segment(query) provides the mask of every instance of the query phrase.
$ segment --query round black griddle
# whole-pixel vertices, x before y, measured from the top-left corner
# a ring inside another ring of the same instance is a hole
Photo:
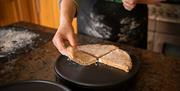
[[[140,62],[137,58],[136,56],[131,56],[133,64],[133,66],[131,70],[127,73],[119,69],[109,66],[106,65],[101,63],[97,63],[87,66],[83,66],[76,63],[68,59],[68,57],[64,56],[60,56],[57,61],[55,66],[55,70],[58,77],[71,83],[72,84],[77,85],[81,87],[85,87],[92,88],[101,87],[114,86],[118,84],[120,84],[127,81],[134,76],[138,71],[140,66]]]
[[[24,82],[19,82],[3,86],[0,87],[0,91],[70,91],[70,90],[63,86],[59,84],[53,83],[55,82],[43,81],[22,81]]]

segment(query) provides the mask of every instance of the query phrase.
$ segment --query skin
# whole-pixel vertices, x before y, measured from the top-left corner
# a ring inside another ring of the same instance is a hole
[[[61,13],[60,18],[60,25],[52,41],[53,41],[53,43],[58,50],[62,55],[64,55],[68,56],[69,54],[68,50],[68,46],[73,47],[71,48],[76,48],[77,44],[76,37],[76,33],[75,35],[74,30],[72,26],[72,21],[75,15],[76,9],[77,11],[77,6],[74,2],[73,0],[62,0],[60,8],[61,8],[60,15]],[[125,9],[130,11],[131,10],[135,7],[137,3],[152,4],[157,3],[161,1],[165,1],[163,0],[137,0],[139,1],[135,0],[123,0],[123,5],[125,8]]]
[[[71,23],[72,23],[72,21],[76,11],[76,6],[74,2],[72,1],[74,0],[62,0],[60,8],[61,8],[60,15],[61,13],[60,18],[60,25],[52,41],[53,41],[53,42],[55,46],[61,54],[66,55],[68,55],[67,46],[67,45],[71,45],[70,46],[75,48],[77,45],[76,38],[76,34],[75,36],[74,30]]]
[[[124,8],[127,10],[131,11],[134,7],[135,9],[135,7],[137,3],[146,4],[157,4],[161,2],[162,1],[167,1],[165,0],[122,0]]]

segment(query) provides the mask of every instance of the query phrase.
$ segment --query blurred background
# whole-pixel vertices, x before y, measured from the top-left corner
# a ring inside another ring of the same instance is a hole
[[[155,52],[162,53],[166,55],[170,55],[176,57],[180,57],[180,4],[177,2],[173,2],[176,0],[170,0],[174,3],[170,2],[164,3],[157,5],[148,5],[149,11],[148,33],[148,50],[150,50]],[[53,28],[58,28],[59,24],[59,13],[58,0],[0,0],[0,26],[11,24],[16,22],[23,21],[37,24]],[[76,32],[77,30],[77,26],[76,19],[74,19],[73,24]]]
[[[0,26],[1,26],[17,22],[22,21],[29,22],[46,26],[54,28],[58,28],[59,24],[59,11],[58,0],[0,0]],[[73,23],[73,25],[76,29],[76,18]]]

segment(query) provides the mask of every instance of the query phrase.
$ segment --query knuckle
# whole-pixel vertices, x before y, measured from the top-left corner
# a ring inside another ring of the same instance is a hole
[[[55,44],[55,40],[54,37],[51,41],[54,43],[52,44]]]
[[[55,46],[56,42],[56,40],[55,36],[52,40],[52,41]]]

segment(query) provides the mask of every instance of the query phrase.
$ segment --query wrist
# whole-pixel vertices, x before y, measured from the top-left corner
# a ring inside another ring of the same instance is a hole
[[[58,32],[62,31],[63,29],[63,31],[66,30],[66,31],[69,30],[73,30],[71,22],[69,22],[65,20],[63,21],[61,21],[59,27],[58,28]]]
[[[70,25],[72,23],[72,19],[65,18],[61,17],[60,20],[60,25]]]

